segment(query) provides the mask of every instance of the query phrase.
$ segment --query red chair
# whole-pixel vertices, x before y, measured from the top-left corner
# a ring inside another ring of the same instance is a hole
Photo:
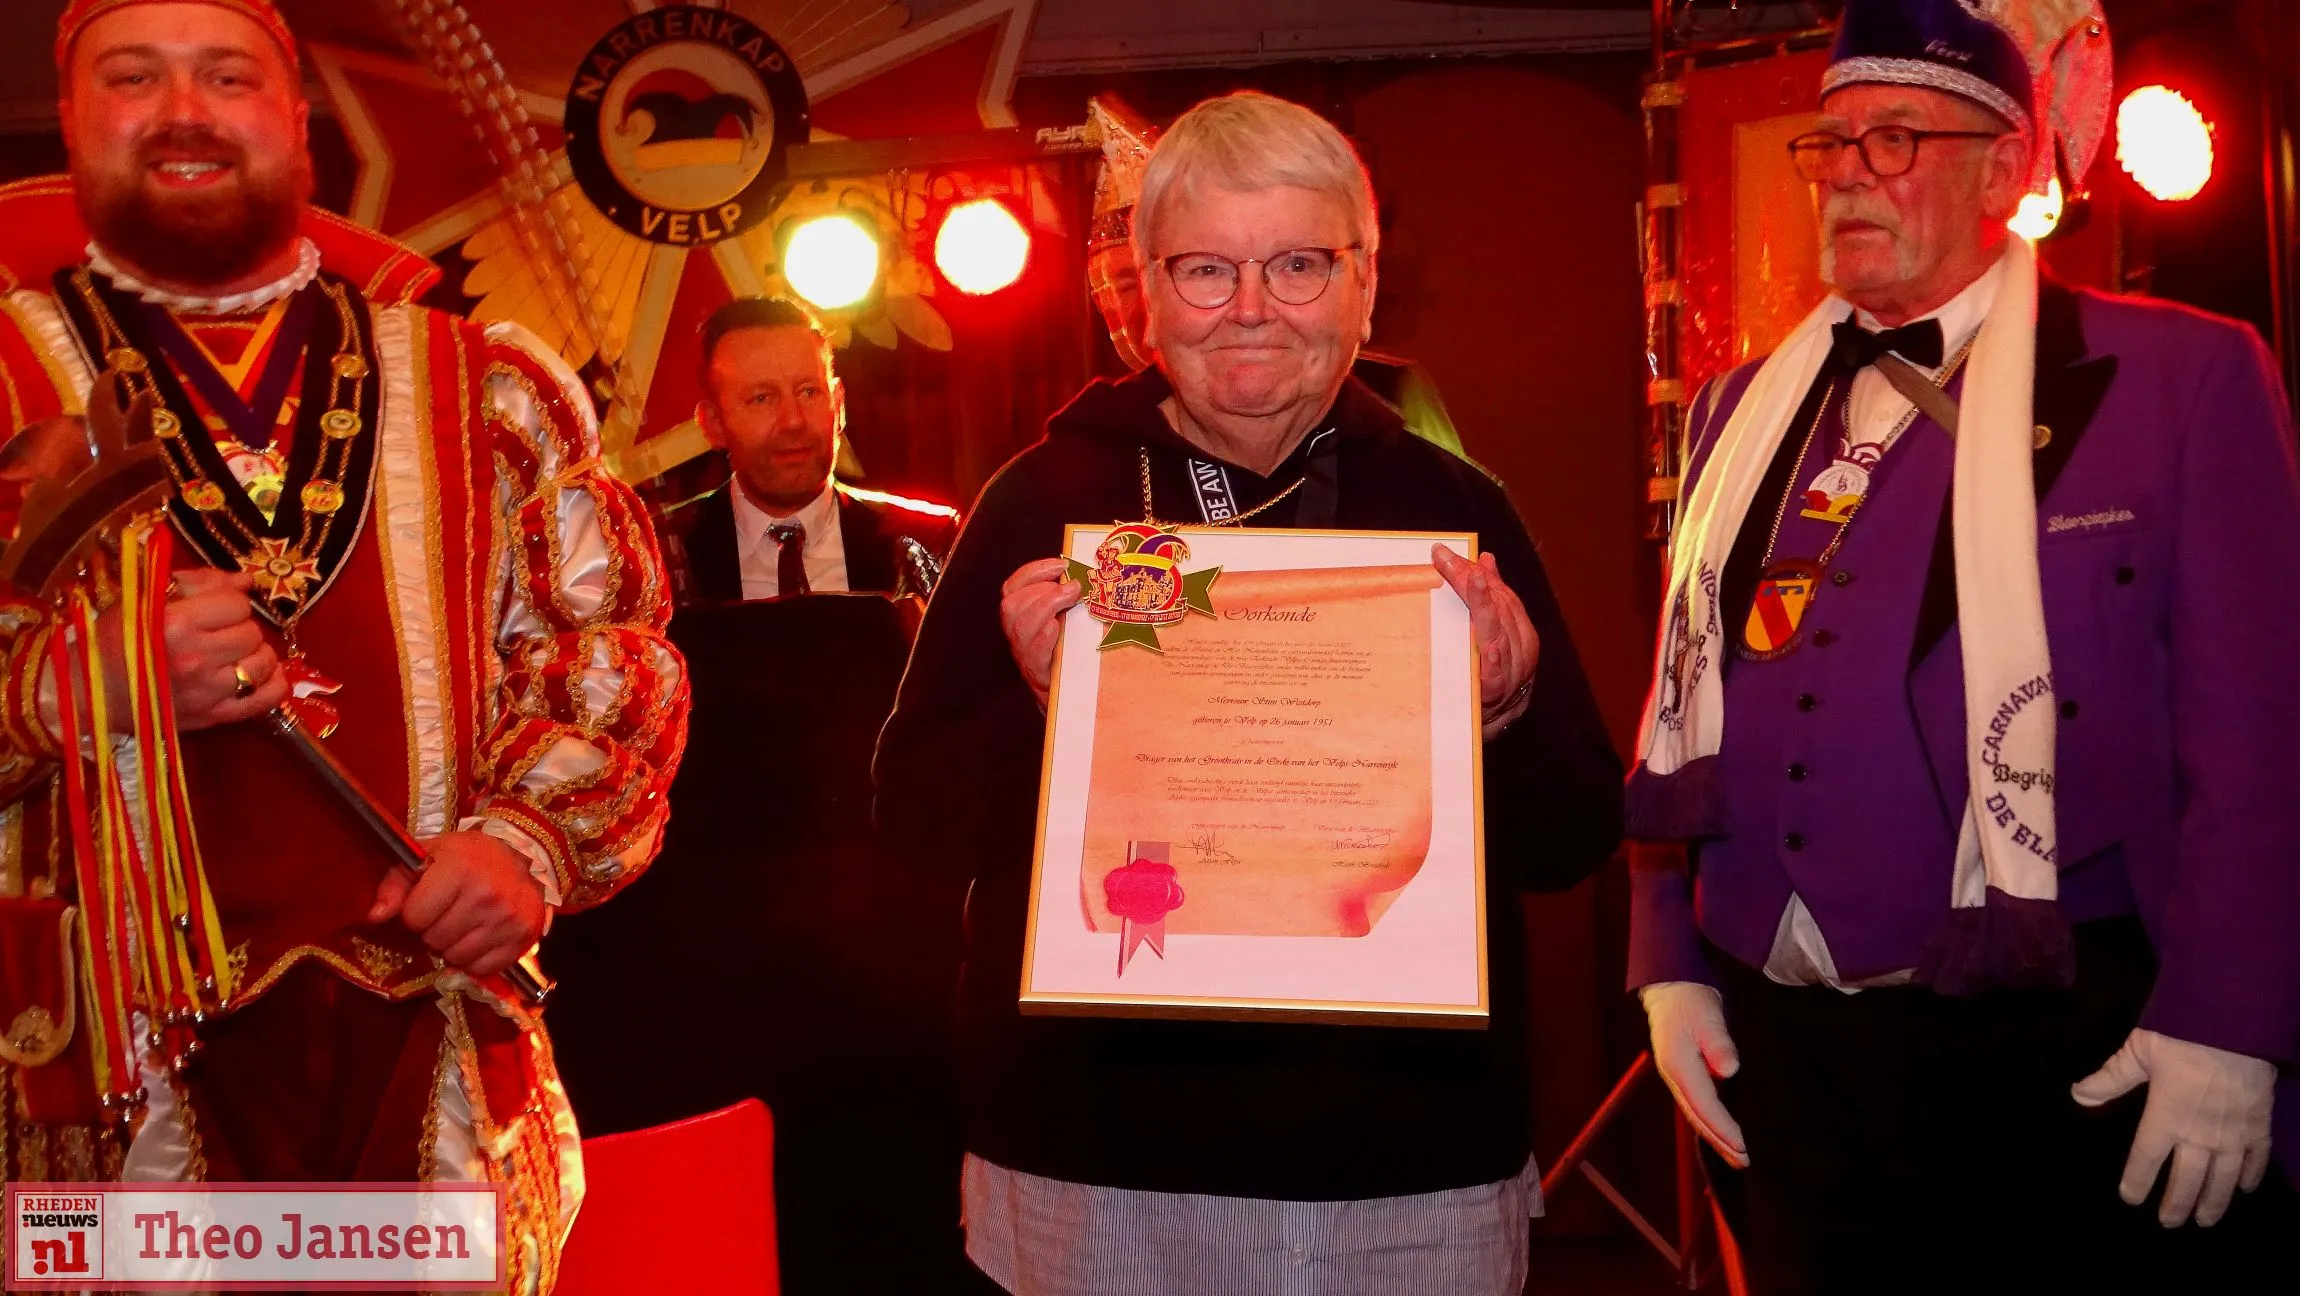
[[[676,1290],[713,1296],[777,1296],[779,1287],[772,1179],[773,1132],[769,1110],[755,1098],[721,1110],[658,1127],[584,1140],[586,1197],[562,1257],[555,1296],[622,1296],[650,1290]]]

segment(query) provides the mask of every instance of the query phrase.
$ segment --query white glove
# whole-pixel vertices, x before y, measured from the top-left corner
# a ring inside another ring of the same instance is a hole
[[[2210,1227],[2224,1217],[2238,1187],[2248,1192],[2260,1186],[2270,1162],[2274,1066],[2268,1061],[2137,1029],[2103,1067],[2071,1088],[2077,1103],[2095,1108],[2147,1083],[2149,1093],[2119,1189],[2126,1204],[2141,1205],[2170,1154],[2171,1166],[2158,1217],[2164,1227],[2179,1227],[2193,1214],[2199,1227]]]
[[[1721,1101],[1712,1077],[1730,1077],[1740,1069],[1737,1049],[1727,1030],[1719,991],[1705,984],[1679,981],[1654,983],[1643,987],[1639,994],[1649,1020],[1652,1051],[1658,1071],[1691,1126],[1732,1165],[1744,1168],[1750,1163],[1742,1130]]]

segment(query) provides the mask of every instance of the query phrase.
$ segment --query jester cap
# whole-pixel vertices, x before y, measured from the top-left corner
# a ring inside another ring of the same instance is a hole
[[[1131,215],[1139,197],[1144,172],[1159,132],[1114,96],[1098,96],[1089,100],[1089,120],[1100,140],[1105,162],[1097,178],[1094,211],[1089,237],[1089,249],[1127,242],[1131,236]]]

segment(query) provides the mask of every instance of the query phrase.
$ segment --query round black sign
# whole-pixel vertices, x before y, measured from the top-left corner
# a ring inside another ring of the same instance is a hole
[[[723,10],[672,5],[628,19],[607,33],[582,59],[567,97],[563,126],[572,172],[586,196],[617,226],[653,242],[686,246],[707,245],[740,234],[763,220],[785,171],[787,147],[809,137],[808,113],[803,81],[780,46],[757,25]]]

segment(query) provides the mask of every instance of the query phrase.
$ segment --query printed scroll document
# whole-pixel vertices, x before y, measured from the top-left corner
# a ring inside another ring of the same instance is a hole
[[[1433,543],[1475,559],[1474,536],[1153,527],[1070,527],[1064,553],[1086,597],[1065,618],[1053,682],[1022,999],[1024,1011],[1483,1026],[1486,1002],[1478,692],[1468,610],[1429,562]]]

